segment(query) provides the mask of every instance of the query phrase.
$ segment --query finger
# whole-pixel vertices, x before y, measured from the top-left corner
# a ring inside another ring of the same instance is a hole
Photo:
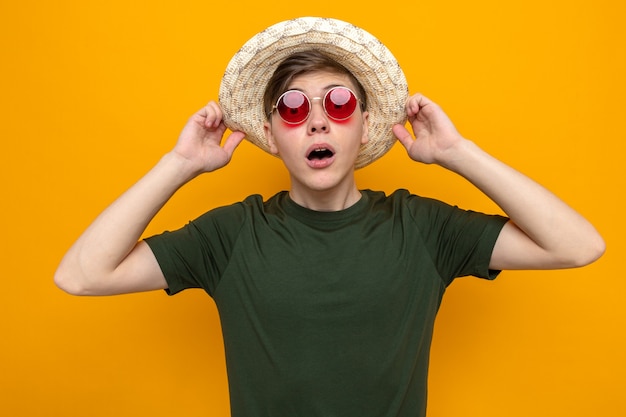
[[[410,118],[414,116],[418,113],[420,108],[420,104],[424,97],[420,94],[416,94],[412,96],[411,96],[407,102],[406,106],[407,114]]]
[[[210,129],[214,129],[218,127],[222,121],[223,114],[219,105],[213,101],[211,101],[204,107],[205,117],[205,127]]]
[[[407,114],[410,118],[417,115],[423,108],[434,103],[422,94],[417,93],[408,99],[406,107],[407,109]]]

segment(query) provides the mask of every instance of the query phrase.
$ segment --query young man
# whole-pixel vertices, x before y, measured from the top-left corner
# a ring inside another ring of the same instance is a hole
[[[188,288],[202,288],[216,301],[223,329],[233,416],[425,416],[429,349],[435,316],[445,290],[455,277],[470,275],[493,279],[501,269],[539,269],[577,267],[594,261],[604,252],[604,243],[591,224],[546,189],[492,157],[459,134],[441,108],[420,94],[408,97],[402,73],[388,50],[369,34],[349,24],[329,19],[302,18],[278,24],[255,36],[232,58],[220,89],[220,105],[212,102],[191,117],[175,146],[150,172],[102,213],[69,250],[55,275],[57,285],[72,294],[103,295],[162,289],[172,294]],[[282,160],[291,177],[290,189],[264,201],[256,195],[234,205],[211,210],[185,227],[137,242],[147,225],[178,188],[200,174],[224,167],[245,135],[249,140]],[[390,195],[356,188],[354,169],[374,161],[388,150],[397,137],[412,160],[437,164],[465,177],[500,206],[508,218],[466,211],[400,190]],[[232,133],[221,143],[228,124]],[[404,126],[408,118],[414,137]]]

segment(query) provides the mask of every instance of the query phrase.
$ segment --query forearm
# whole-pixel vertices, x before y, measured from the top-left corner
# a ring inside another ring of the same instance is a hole
[[[77,240],[65,255],[55,275],[56,284],[70,292],[81,293],[86,288],[96,287],[111,278],[135,246],[151,220],[178,189],[194,175],[187,172],[184,159],[171,153],[164,156],[147,174],[102,212]]]
[[[472,142],[463,138],[439,106],[419,93],[407,100],[407,114],[415,135],[415,140],[403,125],[395,125],[393,131],[412,159],[419,162],[438,164],[466,178],[502,208],[512,221],[503,227],[493,250],[490,267],[494,269],[539,269],[572,267],[584,265],[597,259],[604,251],[604,241],[588,221],[553,194],[532,180],[484,152]]]
[[[546,268],[569,267],[584,265],[596,259],[604,250],[604,242],[595,229],[586,219],[551,192],[536,182],[488,154],[471,142],[463,140],[454,155],[446,161],[445,166],[466,178],[496,203],[537,248],[532,248],[533,254],[526,259],[514,253],[516,263],[512,267]],[[527,247],[517,239],[514,243],[519,245],[507,248],[511,252],[523,250]],[[507,263],[499,266],[512,266]],[[514,258],[510,256],[504,259]]]

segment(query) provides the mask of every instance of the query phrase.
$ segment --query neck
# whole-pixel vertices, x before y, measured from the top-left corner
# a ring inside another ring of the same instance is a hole
[[[305,192],[298,191],[293,185],[290,192],[290,198],[297,204],[312,210],[319,211],[339,211],[350,207],[360,200],[362,196],[354,183],[349,189],[343,190],[308,190]]]

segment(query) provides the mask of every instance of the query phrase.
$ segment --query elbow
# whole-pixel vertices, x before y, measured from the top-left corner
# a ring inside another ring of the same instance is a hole
[[[603,256],[606,250],[606,244],[604,240],[597,232],[594,236],[588,239],[577,248],[579,249],[575,251],[575,256],[570,257],[568,267],[582,267],[593,263]]]
[[[78,286],[70,279],[58,271],[54,274],[54,283],[58,288],[71,295],[81,295],[82,292]]]
[[[80,296],[88,295],[88,294],[82,280],[79,278],[79,274],[69,271],[61,264],[57,269],[54,275],[54,283],[58,288],[71,295]]]
[[[587,256],[585,260],[586,261],[585,265],[591,264],[599,259],[605,253],[606,249],[606,244],[603,238],[598,234],[597,234],[595,239],[590,243],[587,252]]]

